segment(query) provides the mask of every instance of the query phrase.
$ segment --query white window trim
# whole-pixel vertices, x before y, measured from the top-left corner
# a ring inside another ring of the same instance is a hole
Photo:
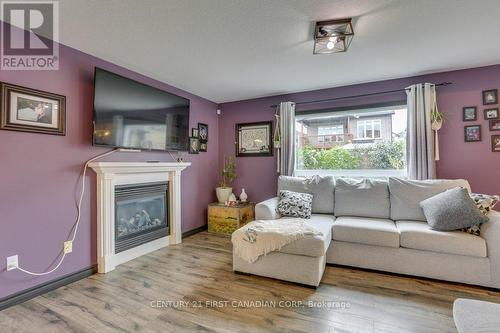
[[[361,120],[357,122],[356,126],[357,134],[359,134],[359,130],[361,126],[363,130],[363,135],[362,137],[358,136],[357,139],[380,139],[382,136],[382,123],[381,119],[370,119],[366,120]],[[367,125],[368,125],[371,124],[372,128],[371,130],[372,132],[372,136],[367,136]],[[379,135],[380,136],[375,136],[375,126],[376,124],[380,126]]]

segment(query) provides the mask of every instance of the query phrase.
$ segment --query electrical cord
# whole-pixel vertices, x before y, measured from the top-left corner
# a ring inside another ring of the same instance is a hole
[[[112,154],[118,151],[116,149],[102,154],[95,157],[87,161],[84,166],[82,176],[82,188],[77,207],[77,218],[74,227],[73,235],[70,241],[73,243],[76,237],[78,230],[81,218],[81,207],[85,191],[85,179],[87,170],[90,163],[95,161],[99,159]],[[24,269],[17,265],[16,269],[27,274],[35,276],[42,276],[50,274],[57,270],[61,265],[63,263],[67,253],[65,253],[63,248],[63,254],[58,263],[53,269],[40,273],[34,272]]]

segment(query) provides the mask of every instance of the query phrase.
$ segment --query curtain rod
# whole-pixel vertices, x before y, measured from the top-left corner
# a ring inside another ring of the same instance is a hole
[[[378,95],[394,93],[398,92],[402,92],[407,90],[409,89],[405,88],[403,89],[399,89],[395,90],[370,93],[357,95],[347,96],[338,97],[334,98],[326,99],[312,101],[300,102],[296,103],[296,105],[302,105],[319,103],[338,100],[356,98],[373,96]],[[433,85],[436,87],[441,86],[445,86],[453,84],[452,82],[443,82],[441,83]],[[272,105],[269,107],[275,108],[279,105],[274,104],[276,105]]]

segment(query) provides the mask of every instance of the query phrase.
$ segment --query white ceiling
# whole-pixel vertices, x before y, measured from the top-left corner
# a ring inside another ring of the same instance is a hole
[[[500,0],[239,0],[60,0],[60,39],[62,43],[219,103],[250,98],[395,78],[432,72],[500,63]],[[354,16],[355,35],[348,53],[327,55],[312,55],[314,21]]]

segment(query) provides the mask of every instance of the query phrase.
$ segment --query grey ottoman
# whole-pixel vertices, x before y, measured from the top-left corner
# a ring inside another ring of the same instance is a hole
[[[500,333],[500,304],[482,301],[467,299],[456,299],[453,306],[453,315],[455,323],[459,333]]]

